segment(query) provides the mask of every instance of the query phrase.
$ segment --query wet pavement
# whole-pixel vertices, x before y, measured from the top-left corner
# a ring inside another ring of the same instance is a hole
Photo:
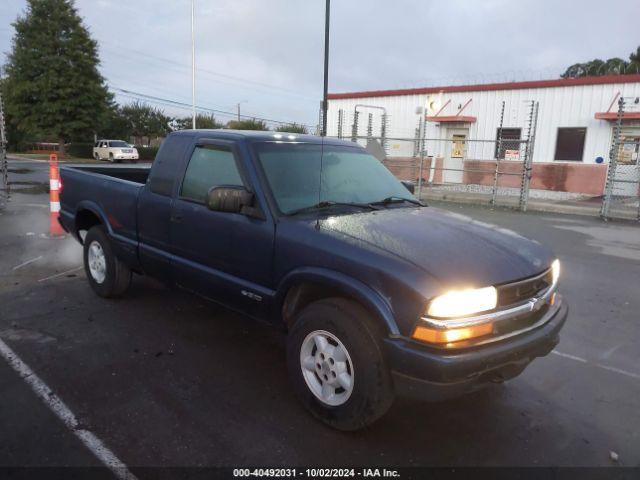
[[[433,404],[400,397],[386,416],[365,431],[347,434],[333,431],[311,418],[294,397],[287,378],[283,335],[269,327],[182,292],[170,290],[152,280],[136,276],[129,294],[118,300],[104,300],[92,294],[81,268],[81,247],[70,238],[49,238],[47,195],[37,190],[47,185],[47,163],[11,161],[12,199],[0,205],[0,338],[59,396],[85,427],[93,432],[128,466],[138,466],[420,465],[441,466],[509,465],[526,466],[640,466],[640,228],[637,224],[607,223],[587,217],[521,213],[444,205],[453,211],[508,228],[551,245],[563,263],[562,290],[572,310],[556,352],[537,360],[518,378],[463,398]],[[20,377],[0,357],[0,465],[97,465],[97,460],[37,398]]]

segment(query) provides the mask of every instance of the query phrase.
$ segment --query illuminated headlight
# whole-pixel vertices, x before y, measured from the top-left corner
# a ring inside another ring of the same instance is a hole
[[[560,269],[560,263],[558,259],[556,259],[552,264],[551,268],[552,270],[552,279],[553,285],[557,284],[557,283],[559,279],[561,267]]]
[[[494,309],[497,307],[497,291],[495,287],[486,287],[477,289],[453,290],[434,298],[430,303],[427,312],[428,317],[449,318],[461,317]]]

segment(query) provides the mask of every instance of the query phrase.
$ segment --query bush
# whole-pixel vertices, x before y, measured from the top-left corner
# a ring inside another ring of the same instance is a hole
[[[66,152],[68,156],[80,158],[93,158],[93,143],[71,143],[66,146]]]
[[[308,130],[306,126],[301,124],[293,123],[289,123],[291,124],[286,124],[278,126],[274,131],[280,132],[289,133],[308,134]]]
[[[261,120],[250,119],[238,121],[236,120],[232,120],[227,123],[227,128],[231,129],[240,130],[253,130],[264,131],[269,130],[265,122]]]
[[[159,147],[143,147],[137,146],[139,147],[136,147],[139,154],[139,158],[140,160],[149,161],[153,161],[159,149]]]

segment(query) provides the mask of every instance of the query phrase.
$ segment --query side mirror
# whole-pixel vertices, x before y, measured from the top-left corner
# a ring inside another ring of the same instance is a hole
[[[255,216],[253,207],[254,195],[243,187],[233,186],[217,186],[211,188],[208,192],[206,205],[210,210],[214,211],[232,213],[239,213],[246,214],[250,216]]]
[[[413,194],[415,193],[415,185],[413,182],[409,181],[401,181],[401,182],[410,193]]]

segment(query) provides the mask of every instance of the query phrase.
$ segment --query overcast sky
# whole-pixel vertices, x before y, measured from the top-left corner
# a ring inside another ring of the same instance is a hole
[[[636,0],[465,0],[336,0],[332,1],[330,92],[335,92],[557,77],[569,64],[594,58],[627,57],[639,44],[640,1]],[[196,0],[197,104],[226,111],[234,111],[240,101],[243,113],[281,120],[316,124],[322,91],[322,64],[325,2],[321,0]],[[112,87],[187,103],[191,103],[190,0],[76,0],[76,7],[100,45],[101,71]],[[25,10],[26,0],[0,0],[0,50],[8,53],[13,30],[10,24]],[[117,95],[122,104],[131,100],[123,95]],[[167,113],[181,112],[165,106]]]

